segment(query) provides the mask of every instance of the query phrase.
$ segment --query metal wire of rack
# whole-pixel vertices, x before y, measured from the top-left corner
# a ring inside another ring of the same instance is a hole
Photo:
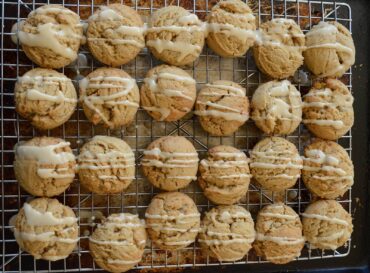
[[[16,79],[35,66],[26,57],[19,45],[11,42],[11,28],[14,23],[26,18],[29,12],[44,4],[61,4],[79,13],[82,19],[86,19],[98,6],[117,2],[132,6],[146,19],[155,10],[167,5],[179,5],[197,14],[202,20],[216,1],[206,0],[76,0],[4,0],[1,4],[1,23],[3,27],[1,31],[1,155],[1,268],[3,272],[19,272],[23,271],[46,272],[65,272],[101,270],[94,263],[88,249],[88,237],[93,229],[92,216],[96,218],[116,212],[126,212],[137,213],[142,217],[150,200],[158,191],[147,182],[140,171],[139,163],[143,151],[153,139],[166,135],[181,135],[193,142],[202,159],[208,148],[219,144],[232,145],[247,153],[263,136],[250,121],[231,137],[210,137],[202,130],[197,120],[190,116],[178,122],[167,123],[154,121],[140,108],[135,121],[130,127],[112,131],[99,126],[92,126],[85,117],[80,106],[65,125],[47,132],[48,136],[60,137],[69,141],[76,155],[85,141],[97,134],[117,136],[125,140],[134,150],[136,157],[136,179],[124,193],[108,196],[92,194],[80,187],[77,179],[70,188],[58,199],[72,208],[80,218],[80,233],[81,239],[78,246],[67,259],[55,262],[36,260],[29,254],[20,250],[13,236],[11,218],[31,196],[22,190],[15,179],[13,171],[13,148],[16,143],[43,134],[30,126],[28,122],[15,113],[13,90]],[[260,22],[275,18],[290,18],[296,21],[305,32],[320,20],[334,20],[343,24],[351,31],[351,10],[349,5],[345,3],[314,1],[286,0],[248,0],[249,4],[253,9]],[[205,47],[198,61],[193,66],[184,68],[196,79],[199,88],[208,82],[219,79],[232,80],[246,86],[249,98],[260,83],[266,81],[263,75],[257,70],[250,53],[243,57],[232,59],[223,59]],[[142,261],[136,268],[181,267],[206,266],[226,264],[265,263],[252,250],[243,260],[233,263],[221,263],[202,255],[199,247],[196,243],[182,250],[173,252],[156,249],[149,241]],[[300,179],[294,187],[278,195],[251,185],[247,195],[239,202],[255,216],[260,208],[275,201],[283,201],[300,213],[311,200],[311,196]],[[85,48],[81,48],[78,61],[60,70],[75,82],[100,65]],[[144,48],[136,59],[122,68],[134,77],[141,83],[147,71],[159,63]],[[309,245],[305,246],[298,260],[308,260],[348,256],[352,244],[350,239],[346,245],[334,251],[321,251],[310,249]],[[196,182],[192,182],[188,187],[182,190],[193,198],[201,212],[207,211],[212,205],[203,195]],[[296,132],[286,138],[295,143],[301,152],[310,139],[310,135],[302,124]],[[302,68],[292,80],[302,94],[308,91],[311,82]],[[350,132],[338,141],[351,155],[352,147],[352,136]],[[339,202],[351,213],[351,189]],[[351,91],[352,74],[350,69],[341,79]]]

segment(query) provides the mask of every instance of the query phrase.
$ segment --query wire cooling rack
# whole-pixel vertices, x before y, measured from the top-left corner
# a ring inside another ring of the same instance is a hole
[[[178,122],[167,123],[154,121],[140,108],[135,121],[130,127],[114,131],[91,125],[85,117],[81,108],[77,109],[69,121],[62,126],[46,133],[50,136],[60,137],[70,142],[76,155],[85,141],[98,134],[117,136],[125,140],[135,151],[137,165],[136,170],[136,179],[124,193],[110,196],[92,194],[80,187],[77,179],[70,188],[58,199],[72,208],[80,218],[80,233],[81,239],[78,246],[68,258],[57,262],[34,260],[32,256],[20,250],[14,238],[10,219],[22,207],[23,203],[32,197],[22,190],[15,179],[12,165],[14,158],[13,147],[17,142],[45,134],[34,129],[28,122],[17,115],[15,111],[13,90],[16,79],[35,66],[27,58],[19,46],[11,42],[11,28],[13,24],[27,17],[29,12],[44,4],[62,4],[80,14],[85,21],[99,5],[120,2],[136,9],[146,21],[153,11],[167,5],[179,5],[195,13],[203,20],[217,0],[134,0],[130,1],[80,0],[21,1],[3,0],[1,4],[1,48],[1,206],[1,268],[3,272],[19,272],[23,271],[46,272],[63,272],[100,270],[94,263],[88,249],[88,237],[93,229],[92,219],[98,220],[103,216],[116,212],[126,212],[137,213],[142,217],[147,206],[157,190],[150,185],[142,175],[139,164],[142,153],[148,144],[156,138],[167,135],[181,135],[193,142],[202,159],[205,155],[208,147],[220,144],[232,145],[248,153],[263,136],[252,122],[248,122],[231,137],[210,137],[201,129],[197,120],[189,116]],[[349,4],[332,2],[287,0],[248,0],[260,23],[275,18],[290,18],[296,21],[305,32],[321,20],[336,20],[351,30],[351,10]],[[198,61],[186,69],[196,80],[199,88],[208,82],[220,79],[232,80],[246,86],[249,98],[259,84],[268,80],[256,68],[250,52],[245,56],[233,59],[223,59],[205,47]],[[143,260],[136,268],[183,267],[219,265],[222,264],[201,254],[198,244],[193,244],[185,249],[173,252],[156,249],[149,241],[146,247]],[[298,212],[303,212],[311,197],[301,180],[294,187],[282,193],[272,193],[258,188],[252,183],[246,196],[239,203],[249,210],[254,217],[260,208],[275,201],[283,201]],[[77,62],[60,70],[75,82],[82,77],[101,65],[92,58],[86,47],[82,47]],[[147,71],[159,63],[144,48],[136,59],[122,68],[135,78],[140,85]],[[311,250],[307,244],[298,260],[306,260],[341,257],[349,254],[351,245],[349,240],[346,245],[334,251],[325,251]],[[193,198],[201,212],[209,210],[212,205],[203,195],[196,182],[192,182],[188,187],[182,190]],[[288,139],[296,144],[302,154],[303,147],[309,142],[311,136],[302,124]],[[291,80],[304,95],[312,84],[304,70],[300,70]],[[266,262],[256,256],[253,250],[242,260],[231,264],[260,263]],[[351,155],[352,145],[351,132],[338,141]],[[351,213],[351,189],[347,194],[338,201]],[[340,79],[351,89],[351,70]]]

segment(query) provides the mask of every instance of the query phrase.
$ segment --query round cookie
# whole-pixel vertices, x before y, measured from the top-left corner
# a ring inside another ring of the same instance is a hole
[[[303,122],[312,133],[318,137],[330,140],[335,140],[341,137],[347,133],[353,125],[354,121],[353,98],[347,87],[339,80],[327,78],[327,79],[315,83],[312,89],[304,96],[303,109]]]
[[[263,139],[256,144],[251,152],[250,151],[251,161],[250,166],[252,175],[254,178],[262,188],[273,191],[281,191],[293,187],[300,176],[303,165],[303,162],[295,145],[284,138],[276,137],[269,137]]]
[[[239,0],[227,0],[218,2],[218,4],[213,7],[207,18],[207,44],[214,52],[223,57],[238,57],[243,56],[254,43],[255,39],[256,21],[252,11],[246,3]]]
[[[40,66],[50,68],[60,68],[71,63],[77,58],[77,54],[80,44],[83,39],[83,29],[79,15],[69,9],[65,8],[60,5],[43,5],[30,13],[24,23],[20,24],[20,28],[18,34],[18,39],[27,57]]]
[[[19,77],[15,85],[15,104],[17,113],[30,121],[32,125],[41,130],[47,130],[55,128],[66,122],[71,116],[73,114],[77,104],[77,95],[72,81],[63,74],[50,69],[36,68],[27,72],[21,77]]]
[[[240,260],[246,255],[251,248],[255,237],[254,222],[249,212],[242,207],[235,205],[231,205],[229,206],[218,206],[205,213],[205,215],[201,223],[201,230],[198,237],[198,242],[199,242],[203,252],[211,257],[215,258],[219,261],[226,261],[228,262]]]
[[[334,199],[340,196],[343,196],[354,183],[354,169],[353,164],[346,150],[338,144],[332,141],[316,140],[304,149],[304,159],[303,163],[302,178],[307,188],[314,194],[322,198],[329,199]]]
[[[89,248],[91,254],[98,266],[110,272],[125,272],[132,268],[141,261],[143,255],[147,237],[145,227],[144,221],[140,220],[138,216],[128,213],[111,214],[107,219],[95,229],[89,240]]]
[[[255,92],[252,98],[251,106],[252,108],[251,118],[255,121],[256,126],[265,133],[271,135],[285,135],[293,133],[299,125],[302,119],[302,101],[300,93],[287,79],[282,81],[271,81],[260,85]]]
[[[64,192],[70,185],[72,183],[75,176],[76,162],[75,157],[70,147],[70,143],[58,138],[42,136],[44,137],[36,137],[25,142],[18,143],[15,147],[15,161],[13,161],[15,177],[22,188],[29,193],[35,196],[42,196],[49,197],[58,195]]]
[[[200,215],[194,202],[190,197],[185,194],[178,192],[169,192],[167,193],[161,193],[153,197],[153,198],[146,211],[145,215],[147,231],[150,238],[154,245],[159,248],[165,250],[172,250],[183,249],[194,242],[198,233],[200,225]]]
[[[78,221],[72,209],[62,204],[57,199],[39,198],[24,204],[16,217],[14,231],[15,238],[21,249],[31,254],[36,259],[41,259],[51,261],[61,260],[67,258],[72,252],[77,245],[78,240],[79,228],[77,222]]]
[[[221,145],[209,149],[207,158],[200,161],[199,169],[200,175],[198,179],[199,184],[202,189],[205,196],[214,203],[228,205],[236,203],[243,197],[244,197],[248,189],[251,177],[248,165],[249,161],[247,157],[244,153],[233,147]]]
[[[200,124],[201,124],[202,128],[210,134],[216,136],[226,136],[231,135],[239,129],[249,118],[249,101],[246,95],[246,90],[238,84],[230,81],[220,80],[207,85],[200,90],[196,101],[194,114],[198,115]]]
[[[196,82],[188,73],[178,67],[165,65],[160,65],[149,70],[141,87],[140,94],[142,107],[156,120],[169,122],[172,121],[177,121],[192,110],[196,96]]]
[[[150,182],[156,187],[166,191],[174,191],[185,187],[192,181],[197,179],[198,162],[199,160],[198,155],[192,143],[188,141],[185,137],[179,136],[166,136],[155,140],[149,145],[144,153],[141,163],[144,174]]]
[[[138,88],[135,79],[131,78],[129,74],[122,70],[114,68],[98,68],[92,72],[86,77],[79,82],[80,94],[80,98],[85,115],[94,125],[102,124],[111,129],[115,129],[130,124],[134,119],[139,106],[140,97]]]
[[[341,77],[355,62],[355,48],[351,34],[348,29],[338,22],[327,22],[321,21],[320,23],[312,27],[310,31],[306,33],[306,49],[304,52],[304,61],[309,70],[316,76],[321,77]]]
[[[117,4],[111,4],[107,6],[100,6],[88,20],[88,26],[86,34],[87,38],[87,44],[92,55],[101,62],[109,66],[114,66],[114,67],[125,64],[134,59],[145,45],[144,28],[144,24],[139,14],[133,9],[125,5]]]
[[[351,215],[335,200],[319,200],[309,205],[306,209],[304,213],[302,213],[303,232],[306,239],[310,244],[310,248],[314,249],[318,248],[323,250],[328,249],[334,250],[344,245],[352,235],[353,228]]]
[[[305,240],[302,234],[302,224],[298,215],[292,208],[281,203],[269,205],[261,209],[258,214],[256,224],[256,239],[253,246],[258,256],[263,256],[266,260],[276,264],[285,264],[293,260],[301,255],[301,251],[304,245]]]
[[[181,66],[189,64],[195,61],[199,56],[204,45],[205,34],[203,24],[194,13],[192,14],[183,8],[178,6],[168,6],[155,11],[151,16],[146,34],[146,45],[154,56],[158,59],[172,65]]]
[[[256,44],[253,48],[253,54],[256,64],[260,71],[274,79],[283,79],[293,75],[303,63],[303,54],[305,43],[305,35],[293,19],[278,18],[261,24],[257,33],[257,37]]]
[[[118,138],[106,136],[95,136],[81,148],[80,153],[78,157],[79,167],[78,173],[81,185],[82,185],[90,191],[99,194],[113,194],[122,192],[123,190],[127,188],[135,177],[135,157],[129,145],[124,141]]]

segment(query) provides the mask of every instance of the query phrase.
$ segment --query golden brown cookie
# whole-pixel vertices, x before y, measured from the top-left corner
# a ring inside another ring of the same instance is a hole
[[[33,200],[28,203],[24,203],[23,207],[19,212],[16,217],[14,232],[15,238],[21,249],[31,254],[36,259],[41,259],[51,261],[61,260],[67,258],[75,248],[79,239],[78,237],[79,231],[76,216],[72,209],[62,204],[57,199],[39,198]]]
[[[144,152],[144,155],[141,162],[143,172],[146,177],[154,186],[166,191],[174,191],[185,187],[192,181],[197,179],[198,162],[199,160],[198,155],[192,143],[182,136],[166,136],[155,140],[150,144]]]
[[[249,101],[246,95],[246,90],[238,84],[230,81],[220,80],[207,85],[200,90],[196,101],[194,114],[198,115],[200,124],[201,124],[202,128],[210,134],[216,136],[227,136],[232,134],[238,130],[249,118]]]
[[[185,194],[178,192],[169,192],[167,193],[162,193],[154,196],[146,211],[145,216],[148,234],[154,245],[161,249],[168,250],[172,250],[183,249],[194,242],[198,233],[200,225],[200,215],[194,202],[190,197]]]
[[[40,196],[49,197],[58,195],[64,192],[74,180],[76,165],[75,157],[70,147],[70,143],[58,138],[43,136],[45,137],[36,137],[28,141],[18,143],[15,148],[15,153],[14,170],[16,178],[21,187],[29,193],[35,196]]]
[[[140,99],[139,90],[135,80],[128,74],[124,71],[119,69],[102,67],[95,70],[79,82],[80,94],[80,99],[86,116],[94,125],[101,124],[111,129],[115,129],[127,125],[131,123],[135,117],[139,104]]]
[[[71,116],[73,114],[77,104],[77,95],[72,81],[63,74],[50,69],[36,68],[27,72],[21,77],[19,77],[15,85],[15,101],[16,111],[23,117],[29,120],[33,126],[41,130],[47,130],[55,128],[66,122]]]
[[[105,64],[111,66],[117,66],[125,64],[134,59],[145,45],[144,30],[144,24],[139,14],[133,9],[125,5],[117,4],[111,4],[107,6],[100,6],[88,20],[87,37],[87,44],[91,53],[96,59]]]
[[[221,1],[213,7],[207,18],[207,44],[214,52],[223,57],[238,57],[244,55],[254,43],[256,38],[255,33],[256,27],[255,18],[250,8],[245,2],[238,0],[227,0],[225,1]]]
[[[341,137],[347,133],[353,125],[354,121],[353,97],[347,87],[339,80],[327,78],[325,80],[316,82],[311,90],[304,96],[303,109],[303,122],[312,133],[318,137],[330,140],[335,140]]]
[[[78,159],[79,167],[78,173],[81,185],[82,185],[90,191],[100,194],[112,194],[121,192],[128,187],[135,177],[135,157],[129,145],[124,141],[115,137],[105,136],[95,136],[81,148]]]
[[[327,77],[331,76],[336,77],[341,77],[355,62],[355,48],[351,34],[348,29],[341,24],[333,21],[329,22],[320,21],[322,22],[312,27],[310,31],[306,33],[306,45],[307,47],[304,53],[304,61],[309,70],[315,75],[319,77]]]
[[[318,139],[304,149],[304,164],[302,174],[303,181],[308,189],[314,194],[322,198],[329,199],[334,199],[343,195],[354,184],[354,173],[353,164],[346,150],[338,144],[332,141],[326,141]]]
[[[262,24],[257,32],[257,37],[256,44],[253,49],[253,54],[257,67],[265,74],[275,79],[282,79],[294,75],[295,71],[303,64],[303,54],[305,43],[305,37],[302,31],[295,21],[291,19],[277,18],[278,19],[273,19]]]
[[[140,89],[141,101],[142,106],[155,120],[162,121],[177,121],[192,110],[196,96],[196,82],[187,72],[178,67],[165,65],[160,65],[149,70]]]
[[[168,6],[155,11],[152,15],[149,22],[146,37],[146,45],[154,56],[160,60],[171,65],[182,66],[194,62],[200,54],[204,45],[205,34],[203,24],[194,13],[192,14],[183,8],[178,6]]]
[[[18,39],[27,57],[40,66],[50,68],[60,68],[69,64],[77,58],[77,54],[81,41],[83,41],[83,29],[79,15],[69,9],[65,8],[60,5],[43,5],[30,13],[25,21],[20,26],[18,34]]]

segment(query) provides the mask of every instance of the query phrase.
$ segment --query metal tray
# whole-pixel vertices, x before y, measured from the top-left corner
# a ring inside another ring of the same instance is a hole
[[[151,13],[157,9],[167,5],[179,5],[195,13],[203,20],[216,1],[210,0],[137,0],[130,1],[88,0],[43,0],[5,1],[1,3],[1,17],[3,28],[1,34],[1,178],[1,247],[1,269],[5,272],[20,272],[24,271],[45,272],[67,272],[101,270],[94,263],[88,249],[88,237],[92,230],[91,215],[98,219],[111,213],[124,211],[138,214],[142,217],[151,199],[158,191],[149,184],[142,175],[139,164],[144,148],[155,138],[166,135],[183,135],[193,142],[201,157],[205,156],[208,147],[220,144],[232,145],[248,153],[263,135],[250,121],[231,137],[210,137],[200,127],[197,119],[190,116],[178,122],[167,123],[153,121],[143,110],[139,110],[135,121],[131,126],[117,130],[107,130],[100,126],[92,126],[85,117],[81,108],[77,109],[75,113],[67,123],[56,129],[46,132],[36,131],[30,124],[15,113],[14,106],[13,90],[16,79],[34,66],[27,58],[19,46],[12,43],[10,38],[12,24],[27,17],[29,12],[43,4],[54,3],[62,4],[80,14],[82,19],[86,19],[101,4],[120,2],[133,7],[147,20]],[[13,172],[13,146],[19,141],[45,134],[63,138],[70,142],[77,155],[80,147],[92,136],[100,134],[121,137],[133,148],[136,156],[136,179],[126,191],[121,194],[109,196],[92,194],[80,187],[78,180],[62,195],[57,198],[72,208],[80,218],[80,241],[77,248],[67,259],[55,262],[36,260],[29,254],[20,250],[11,231],[10,218],[16,214],[25,201],[32,197],[19,188]],[[194,244],[185,249],[173,252],[158,250],[148,242],[143,260],[137,267],[138,269],[199,267],[203,272],[205,266],[218,265],[227,270],[231,268],[235,271],[250,268],[254,270],[272,270],[279,269],[320,267],[324,266],[323,259],[328,259],[324,264],[336,267],[346,260],[354,262],[353,255],[360,259],[359,251],[366,241],[354,240],[335,251],[325,251],[311,250],[307,244],[297,261],[283,267],[269,264],[255,255],[253,249],[243,260],[233,263],[221,263],[202,255],[198,245]],[[273,18],[290,18],[299,23],[302,29],[306,31],[314,24],[321,20],[336,20],[352,30],[352,15],[351,4],[334,2],[287,0],[248,0],[260,22]],[[250,52],[244,57],[233,59],[223,59],[205,47],[197,63],[185,68],[196,80],[199,88],[206,83],[219,79],[232,80],[246,86],[249,98],[259,84],[268,80],[257,70]],[[252,184],[247,195],[239,204],[249,209],[254,217],[262,206],[280,200],[291,206],[298,212],[302,212],[312,198],[300,180],[295,187],[277,195],[259,188]],[[366,167],[360,155],[367,139],[367,129],[357,127],[364,114],[367,99],[366,92],[354,91],[356,118],[353,139],[351,132],[338,141],[351,155],[353,150],[356,171],[355,188],[364,180]],[[92,58],[86,47],[81,47],[79,61],[61,70],[75,82],[83,76],[102,65]],[[159,63],[145,48],[134,61],[122,67],[126,72],[135,77],[140,85],[147,71]],[[355,216],[355,232],[352,239],[358,235],[364,223],[357,218],[358,212],[362,215],[365,211],[360,207],[367,204],[361,197],[366,191],[349,191],[340,201],[345,208]],[[212,205],[203,195],[195,181],[190,186],[182,190],[193,198],[201,212],[207,211]],[[296,144],[300,152],[312,137],[302,124],[297,131],[286,138]],[[291,80],[303,94],[308,91],[311,83],[305,79],[304,70]],[[340,79],[352,90],[352,70]],[[364,14],[365,10],[360,9],[356,4],[357,12]],[[355,36],[356,45],[361,38]],[[350,266],[348,262],[342,266]],[[338,259],[347,256],[351,258]]]

